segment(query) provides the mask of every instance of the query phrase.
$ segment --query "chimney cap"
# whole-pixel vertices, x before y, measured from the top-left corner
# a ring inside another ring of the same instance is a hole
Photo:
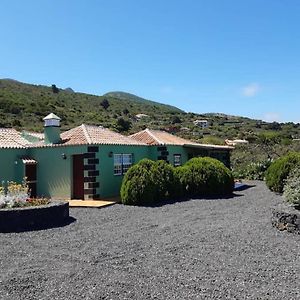
[[[52,119],[61,120],[61,118],[60,118],[56,115],[53,113],[51,113],[44,118],[43,119],[44,121]]]

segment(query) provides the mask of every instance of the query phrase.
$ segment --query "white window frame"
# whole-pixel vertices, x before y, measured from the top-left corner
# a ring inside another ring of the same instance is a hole
[[[174,161],[174,165],[175,167],[183,165],[182,164],[182,155],[180,154],[175,154],[173,155]]]
[[[114,154],[113,158],[114,160],[114,175],[116,176],[120,176],[124,175],[127,171],[133,164],[133,154],[129,153],[117,153],[119,154]]]

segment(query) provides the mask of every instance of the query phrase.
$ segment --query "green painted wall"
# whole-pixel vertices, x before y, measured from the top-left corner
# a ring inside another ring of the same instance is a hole
[[[174,165],[174,154],[181,154],[182,164],[184,164],[188,159],[188,153],[187,149],[180,146],[166,145],[168,146],[164,146],[168,149],[166,151],[170,152],[169,153],[167,157],[167,159],[171,165]],[[149,158],[153,160],[157,160],[158,156],[160,156],[160,151],[156,150],[161,146],[150,146],[150,156]]]
[[[0,181],[5,180],[11,180],[21,182],[24,175],[24,166],[22,162],[19,158],[20,156],[27,155],[33,158],[37,161],[37,195],[54,198],[67,199],[71,199],[73,186],[72,180],[73,176],[73,159],[72,155],[87,153],[88,145],[83,146],[64,146],[27,149],[0,149]],[[110,152],[114,154],[133,154],[133,163],[136,163],[145,157],[156,161],[161,152],[157,151],[158,146],[140,146],[106,145],[94,145],[99,147],[99,152],[96,152],[96,156],[99,160],[99,164],[95,167],[99,172],[99,176],[96,176],[96,182],[99,182],[100,187],[96,189],[96,194],[100,194],[100,198],[106,198],[119,195],[123,175],[114,175],[114,159]],[[179,146],[166,146],[169,153],[167,157],[170,164],[174,165],[174,154],[181,154],[183,165],[191,156],[206,156],[210,155],[217,158],[221,158],[225,159],[229,158],[229,151],[220,151],[212,153],[198,149],[186,148]],[[63,159],[62,153],[66,155],[66,159]],[[87,176],[87,171],[85,171],[85,176]]]
[[[120,175],[114,175],[114,161],[113,154],[110,158],[108,153],[112,152],[115,154],[133,154],[133,163],[136,163],[142,159],[149,157],[150,153],[150,147],[144,146],[108,145],[99,145],[99,152],[97,156],[99,159],[99,166],[100,174],[99,178],[100,184],[99,193],[101,198],[113,197],[119,195],[121,186],[122,180],[124,176]]]
[[[21,161],[20,162],[19,157],[26,154],[26,149],[0,149],[0,182],[5,181],[14,181],[21,182],[24,175],[24,168]]]
[[[41,196],[64,199],[70,199],[72,195],[72,179],[73,175],[72,162],[73,160],[72,155],[85,153],[87,150],[87,146],[70,146],[68,147],[58,147],[40,148],[30,149],[29,153],[31,157],[35,158],[37,161],[37,194]],[[62,155],[63,153],[66,155],[66,159],[63,159]]]

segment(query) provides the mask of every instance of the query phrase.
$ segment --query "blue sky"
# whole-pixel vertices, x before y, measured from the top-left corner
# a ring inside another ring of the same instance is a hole
[[[300,121],[300,1],[296,0],[163,0],[88,0],[84,1],[74,0],[2,0],[0,14],[1,37],[0,56],[0,78],[12,78],[29,83],[49,85],[54,84],[62,88],[71,87],[76,91],[100,95],[110,91],[120,90],[133,93],[146,98],[177,106],[186,111],[201,113],[208,112],[220,112],[271,121]]]

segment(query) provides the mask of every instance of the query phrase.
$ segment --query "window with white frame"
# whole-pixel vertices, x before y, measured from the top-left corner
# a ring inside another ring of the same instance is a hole
[[[177,166],[181,166],[182,163],[181,158],[181,154],[174,154],[174,166],[176,167]]]
[[[133,161],[132,156],[132,154],[114,154],[114,175],[124,175],[127,171],[132,165]]]

